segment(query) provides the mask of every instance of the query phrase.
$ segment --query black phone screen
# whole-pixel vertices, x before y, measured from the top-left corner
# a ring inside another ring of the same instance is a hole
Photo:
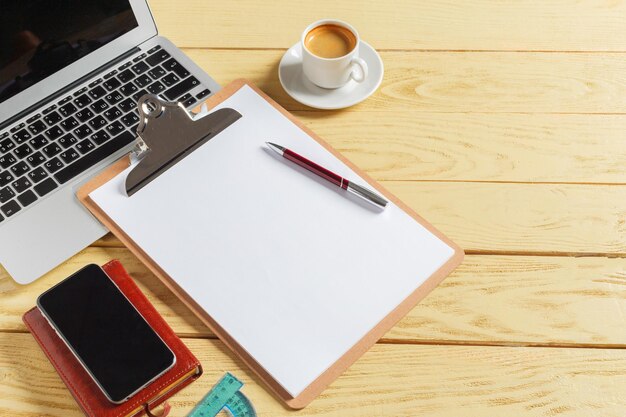
[[[172,352],[101,268],[96,265],[88,265],[40,296],[37,303],[39,308],[66,342],[96,382],[113,403],[123,402],[138,390],[171,367],[176,359]]]

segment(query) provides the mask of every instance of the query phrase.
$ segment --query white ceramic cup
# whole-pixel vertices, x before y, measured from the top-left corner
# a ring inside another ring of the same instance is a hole
[[[360,45],[360,38],[357,31],[349,24],[339,20],[331,19],[323,19],[310,24],[304,31],[301,37],[302,59],[303,71],[305,75],[311,82],[320,87],[330,89],[338,88],[344,86],[351,78],[357,82],[362,82],[366,79],[368,72],[367,63],[362,59],[358,57]],[[344,56],[335,58],[325,58],[315,55],[308,50],[305,44],[306,35],[315,28],[327,24],[335,25],[346,28],[352,32],[356,39],[356,43],[354,49]]]

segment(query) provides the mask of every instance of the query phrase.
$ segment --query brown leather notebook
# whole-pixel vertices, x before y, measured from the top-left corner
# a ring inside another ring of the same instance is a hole
[[[71,393],[86,415],[96,417],[122,417],[139,416],[145,413],[152,415],[150,411],[202,375],[201,364],[173,331],[135,284],[119,261],[114,260],[103,266],[104,270],[175,354],[177,359],[174,367],[127,401],[121,404],[115,404],[109,401],[73,354],[36,307],[24,314],[23,320],[33,335]]]

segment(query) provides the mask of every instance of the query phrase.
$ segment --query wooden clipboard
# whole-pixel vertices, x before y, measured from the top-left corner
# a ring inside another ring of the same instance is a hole
[[[464,254],[463,250],[422,218],[409,207],[372,179],[324,141],[287,111],[251,83],[243,79],[234,81],[206,101],[207,108],[211,109],[232,95],[246,84],[282,114],[364,179],[369,185],[406,212],[425,228],[453,249],[454,253],[452,257],[350,349],[337,361],[296,397],[292,396],[266,371],[222,328],[193,300],[145,253],[89,198],[89,194],[107,182],[128,167],[131,160],[126,156],[109,167],[79,189],[77,195],[80,202],[98,219],[179,298],[230,349],[266,384],[275,395],[289,407],[295,409],[304,408],[370,348],[463,261]]]

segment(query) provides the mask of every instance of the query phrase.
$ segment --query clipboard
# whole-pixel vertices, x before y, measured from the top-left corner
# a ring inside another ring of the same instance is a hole
[[[409,207],[355,166],[279,105],[250,82],[242,79],[233,82],[208,99],[205,104],[210,109],[214,108],[246,85],[285,117],[345,165],[356,173],[372,187],[407,214],[426,230],[452,249],[452,256],[423,282],[420,286],[409,294],[350,348],[343,355],[297,395],[293,396],[265,369],[222,327],[159,265],[140,247],[95,203],[90,194],[108,182],[130,166],[130,157],[124,157],[88,182],[77,193],[79,201],[97,218],[187,306],[232,351],[262,380],[274,395],[292,409],[303,409],[370,348],[463,261],[464,254],[462,249],[422,218]],[[197,142],[210,139],[200,133],[192,141],[177,151],[176,155],[161,155],[162,166],[155,166],[142,172],[142,176],[127,183],[131,190],[133,186],[149,187],[149,183],[195,149]],[[221,125],[224,129],[231,123],[236,123],[238,115],[232,113],[220,115]],[[139,141],[138,150],[145,149],[147,145]],[[218,130],[210,130],[210,137],[216,136]],[[153,110],[156,115],[160,109]]]

